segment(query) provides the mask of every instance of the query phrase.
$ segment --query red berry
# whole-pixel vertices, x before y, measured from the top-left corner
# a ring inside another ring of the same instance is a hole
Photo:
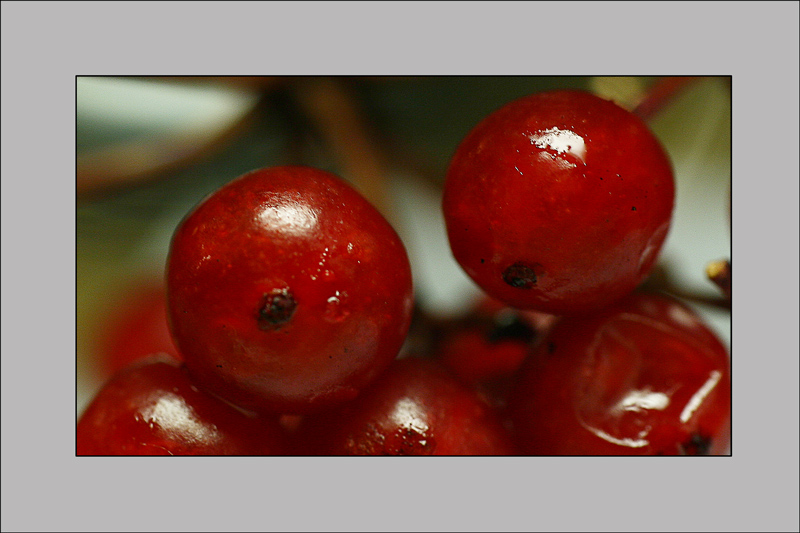
[[[514,451],[510,436],[491,407],[472,390],[434,361],[411,357],[398,360],[356,399],[333,410],[308,416],[302,422],[298,435],[307,452],[316,455],[513,455]]]
[[[729,364],[726,348],[689,308],[666,296],[635,293],[596,315],[562,318],[522,366],[515,388],[508,400],[509,411],[523,452],[535,455],[636,455],[723,454],[728,446],[731,402]]]
[[[97,340],[98,363],[103,376],[109,377],[133,363],[156,353],[164,353],[180,358],[169,331],[166,308],[166,292],[163,284],[147,281],[135,283],[125,290],[123,299],[117,302],[109,316],[103,324],[103,329]]]
[[[208,197],[183,220],[173,236],[167,268],[169,318],[174,338],[196,383],[246,409],[287,413],[303,413],[352,399],[387,366],[398,353],[409,328],[413,303],[410,265],[403,244],[389,223],[356,191],[333,174],[308,167],[278,167],[254,171],[236,179]]]
[[[649,273],[668,232],[674,202],[674,182],[669,159],[655,137],[638,117],[610,102],[584,92],[563,90],[537,94],[516,100],[489,115],[468,134],[456,151],[448,170],[444,190],[443,207],[450,244],[455,258],[473,280],[490,295],[513,306],[559,314],[579,313],[599,308],[631,292]]]
[[[528,352],[533,333],[522,327],[518,321],[505,327],[499,327],[488,330],[478,324],[461,326],[457,330],[449,331],[436,354],[447,367],[463,380],[474,383],[509,375],[521,364]]]
[[[274,417],[258,417],[246,414],[219,399],[197,389],[191,382],[187,373],[177,360],[166,356],[158,356],[138,362],[119,372],[100,390],[84,412],[77,425],[77,455],[282,455],[288,452],[288,441],[283,429]]]
[[[532,343],[539,335],[539,331],[516,310],[492,300],[486,299],[464,315],[448,322],[442,327],[436,343],[435,356],[456,375],[467,382],[474,383],[483,382],[510,375],[518,368],[527,355]]]
[[[467,313],[442,325],[436,339],[433,355],[453,373],[461,379],[477,388],[491,404],[502,408],[513,377],[534,345],[552,325],[556,317],[535,311],[523,311],[511,308],[495,299],[484,298]]]

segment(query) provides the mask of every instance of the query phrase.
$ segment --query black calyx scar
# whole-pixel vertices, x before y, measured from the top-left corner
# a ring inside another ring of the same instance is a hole
[[[678,445],[678,451],[680,455],[709,455],[711,444],[711,439],[697,433],[693,433],[686,441]]]
[[[283,289],[277,289],[265,294],[263,298],[257,314],[258,327],[263,330],[273,330],[281,327],[291,320],[298,304],[288,287]]]
[[[536,333],[534,329],[517,316],[514,315],[509,317],[505,317],[496,320],[494,326],[488,333],[487,338],[488,342],[493,344],[508,340],[526,342],[530,342],[536,337]]]
[[[538,263],[532,264],[521,262],[517,262],[506,268],[502,275],[503,281],[514,288],[529,289],[536,285],[538,278],[541,274],[541,267]]]

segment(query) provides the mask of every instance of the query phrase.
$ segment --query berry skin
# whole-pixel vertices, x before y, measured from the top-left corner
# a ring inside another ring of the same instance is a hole
[[[725,347],[691,310],[675,300],[657,294],[634,293],[600,313],[588,316],[562,318],[525,361],[508,401],[508,409],[523,453],[534,455],[693,455],[725,453],[730,440],[729,431],[731,409],[729,361]]]
[[[136,283],[126,290],[124,299],[117,304],[112,313],[106,320],[103,331],[96,340],[96,348],[99,359],[99,368],[102,376],[108,378],[133,363],[156,353],[165,353],[180,359],[180,355],[174,345],[167,322],[166,297],[164,284],[148,281]]]
[[[545,334],[557,317],[534,311],[524,311],[511,308],[494,299],[484,298],[462,316],[446,322],[439,328],[431,354],[460,379],[476,388],[489,403],[501,409],[504,407],[508,390],[518,369],[526,358],[534,344]]]
[[[511,308],[499,301],[489,298],[482,298],[473,308],[463,315],[446,323],[436,337],[435,356],[456,375],[467,382],[474,383],[486,382],[512,375],[519,367],[529,352],[531,345],[545,333],[557,317],[534,311],[523,311]]]
[[[356,399],[335,409],[306,417],[298,430],[299,449],[310,455],[513,455],[515,451],[510,435],[502,425],[495,411],[479,397],[477,393],[456,378],[435,361],[412,357],[396,360],[381,376]]]
[[[142,359],[116,374],[98,393],[81,416],[77,426],[77,455],[286,455],[289,451],[288,438],[275,417],[257,417],[246,414],[219,399],[197,389],[178,360],[164,355]]]
[[[410,324],[413,302],[411,270],[406,252],[394,229],[361,195],[334,174],[307,167],[276,167],[254,171],[234,180],[201,202],[179,225],[173,237],[167,265],[168,313],[174,340],[197,384],[245,409],[286,414],[301,414],[349,400],[388,366],[401,348]]]
[[[517,320],[502,326],[476,324],[463,324],[447,332],[436,354],[439,359],[455,374],[464,380],[473,383],[488,381],[512,374],[525,358],[534,337],[535,333]]]
[[[594,311],[630,293],[650,272],[669,230],[674,200],[674,180],[668,156],[640,118],[608,101],[581,91],[562,90],[536,94],[511,102],[488,116],[467,135],[452,158],[445,181],[443,207],[449,240],[454,257],[466,272],[486,293],[517,308],[534,309],[554,314],[573,314]]]

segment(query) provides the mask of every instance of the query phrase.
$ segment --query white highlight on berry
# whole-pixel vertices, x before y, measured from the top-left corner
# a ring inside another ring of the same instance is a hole
[[[629,438],[617,438],[598,428],[585,426],[588,429],[601,438],[609,442],[622,446],[633,448],[639,448],[649,445],[649,440],[642,438],[635,439]],[[646,430],[639,435],[643,436],[647,434]]]
[[[311,231],[317,226],[317,217],[314,211],[304,206],[291,202],[284,202],[277,198],[274,205],[265,205],[259,214],[259,219],[268,227],[276,228],[283,232],[294,234],[303,234]]]
[[[201,423],[190,406],[180,397],[176,395],[168,395],[158,399],[157,403],[151,406],[142,412],[146,422],[152,427],[155,423],[168,432],[173,432],[191,441],[200,442],[206,442],[214,437],[213,431]]]
[[[717,384],[720,380],[722,376],[722,372],[715,370],[711,372],[710,376],[703,385],[691,398],[687,403],[680,415],[680,421],[685,424],[691,417],[695,411],[702,403],[705,398]]]
[[[574,132],[553,127],[536,133],[529,136],[532,144],[541,149],[550,150],[554,151],[559,155],[569,154],[575,157],[585,164],[586,145],[583,138]]]
[[[394,422],[400,427],[412,429],[418,433],[424,435],[429,428],[427,423],[425,414],[418,404],[411,399],[406,398],[397,403],[391,416]]]
[[[647,410],[663,410],[669,405],[670,399],[668,395],[662,392],[654,392],[646,389],[644,390],[635,390],[629,393],[614,406],[614,411],[626,411],[641,412]]]

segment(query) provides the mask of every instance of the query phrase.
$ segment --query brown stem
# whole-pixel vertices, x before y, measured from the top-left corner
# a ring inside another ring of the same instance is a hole
[[[354,97],[340,80],[333,78],[312,78],[303,81],[297,88],[298,101],[325,139],[341,166],[343,175],[380,211],[390,220],[393,219],[386,175],[384,170],[383,155],[373,139],[366,120]]]
[[[731,301],[729,297],[711,297],[688,291],[678,286],[674,281],[673,277],[670,273],[670,269],[669,265],[658,265],[649,276],[642,286],[643,290],[664,292],[681,299],[695,303],[714,307],[725,310],[731,310]]]
[[[670,76],[661,78],[649,89],[645,95],[634,107],[633,112],[645,121],[652,119],[659,112],[670,103],[684,90],[690,85],[700,79],[699,77],[687,76]]]

